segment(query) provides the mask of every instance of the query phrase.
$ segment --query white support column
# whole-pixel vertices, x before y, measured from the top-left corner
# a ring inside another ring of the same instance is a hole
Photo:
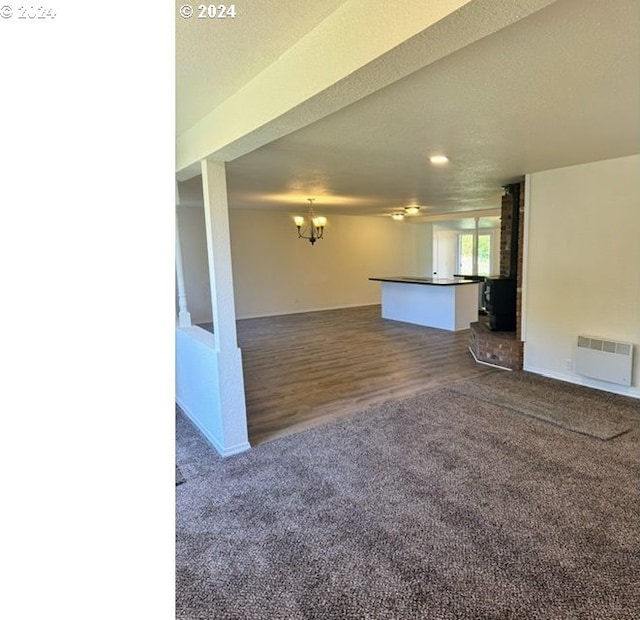
[[[479,241],[479,217],[474,217],[475,223],[473,239],[473,252],[472,275],[478,275],[478,263]]]
[[[184,275],[180,240],[179,229],[179,225],[178,208],[176,208],[176,229],[175,250],[176,272],[176,278],[178,301],[178,327],[188,327],[192,325],[190,312],[188,312],[187,301],[184,279]]]
[[[206,160],[201,160],[208,260],[210,279],[214,329],[215,349],[217,360],[217,391],[220,407],[223,453],[230,454],[249,448],[247,428],[245,399],[241,352],[237,345],[236,320],[232,272],[230,238],[225,164]]]

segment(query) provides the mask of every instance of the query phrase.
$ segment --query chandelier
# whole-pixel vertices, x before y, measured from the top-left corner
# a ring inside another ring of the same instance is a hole
[[[309,208],[308,223],[303,216],[294,216],[294,220],[298,233],[298,238],[308,239],[312,245],[319,239],[323,239],[324,228],[326,224],[326,218],[322,216],[316,216],[313,209],[314,198],[307,198],[310,204]]]

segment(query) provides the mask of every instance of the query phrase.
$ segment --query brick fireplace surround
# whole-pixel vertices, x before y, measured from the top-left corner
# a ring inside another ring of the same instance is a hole
[[[502,198],[501,215],[500,276],[506,277],[515,275],[517,280],[516,307],[516,332],[491,331],[488,326],[488,321],[485,316],[471,325],[469,348],[477,361],[512,370],[521,370],[523,366],[523,344],[521,338],[522,247],[523,243],[524,197],[524,182],[508,186],[508,190]],[[518,210],[518,217],[514,219],[514,200]],[[513,241],[517,240],[514,247]],[[517,231],[513,230],[517,225]]]

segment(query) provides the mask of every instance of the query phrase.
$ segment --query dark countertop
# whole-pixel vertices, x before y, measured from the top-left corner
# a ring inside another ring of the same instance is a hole
[[[478,280],[472,280],[458,277],[450,278],[411,277],[409,276],[389,276],[387,277],[371,277],[368,279],[374,281],[404,283],[427,285],[447,286],[469,284],[478,284]]]

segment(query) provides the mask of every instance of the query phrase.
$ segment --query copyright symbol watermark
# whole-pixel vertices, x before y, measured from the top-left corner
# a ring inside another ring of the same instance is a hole
[[[180,7],[179,12],[179,13],[183,18],[188,19],[193,16],[193,10],[192,6],[188,5],[185,4]]]
[[[13,14],[13,11],[11,7],[7,5],[5,5],[0,8],[0,18],[7,19],[11,18]]]

